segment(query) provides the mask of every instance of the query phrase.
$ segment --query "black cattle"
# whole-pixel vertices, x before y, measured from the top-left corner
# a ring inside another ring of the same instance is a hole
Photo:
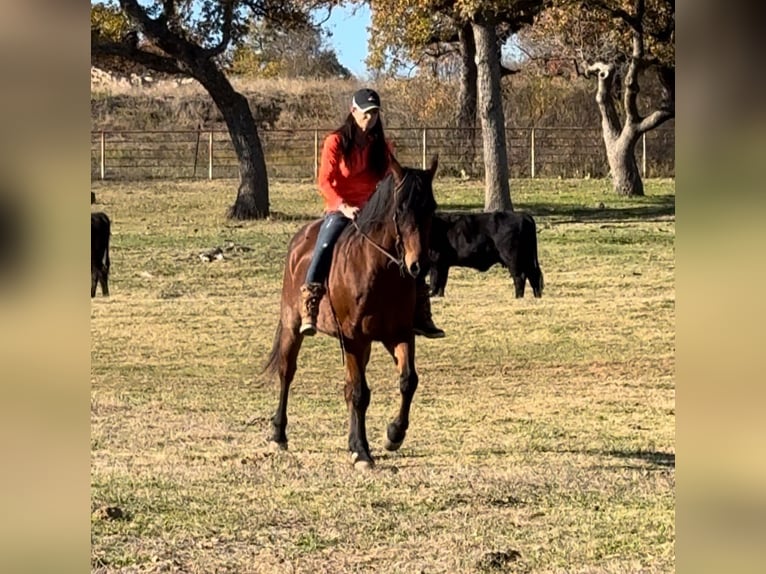
[[[108,278],[110,267],[109,248],[110,230],[111,223],[109,218],[104,212],[91,212],[91,297],[95,297],[97,284],[101,284],[102,295],[109,296],[108,282]]]
[[[500,263],[509,270],[514,283],[516,297],[523,297],[526,279],[530,282],[535,297],[541,297],[543,288],[543,275],[540,269],[537,254],[537,239],[535,222],[531,214],[508,211],[479,213],[453,213],[437,212],[433,218],[430,240],[430,295],[443,297],[450,266],[460,266],[485,271],[495,264]]]

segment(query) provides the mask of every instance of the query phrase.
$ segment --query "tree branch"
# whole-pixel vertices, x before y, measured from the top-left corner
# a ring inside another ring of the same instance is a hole
[[[163,0],[163,12],[168,21],[173,21],[176,15],[176,11],[175,0]]]
[[[596,99],[602,119],[602,124],[605,134],[609,134],[613,138],[617,138],[620,131],[620,123],[611,94],[615,68],[614,64],[609,64],[601,62],[596,62],[586,69],[587,75],[593,73],[597,73],[598,79],[598,85]]]
[[[639,122],[640,118],[637,105],[637,97],[640,90],[638,80],[639,67],[643,59],[644,51],[643,28],[643,19],[645,11],[645,0],[634,0],[636,24],[632,28],[632,50],[624,82],[625,90],[623,96],[623,101],[628,123],[635,124]]]
[[[644,133],[652,130],[669,120],[674,118],[674,111],[670,110],[657,110],[642,120],[637,126],[638,133]]]
[[[162,26],[166,31],[166,28],[161,21],[163,18],[164,13],[156,20],[149,17],[145,9],[140,6],[136,0],[119,0],[119,4],[132,23],[148,34],[153,35],[157,32],[158,26]],[[174,0],[164,0],[172,4]]]
[[[98,56],[114,56],[128,60],[163,73],[189,76],[188,72],[178,65],[174,59],[144,50],[139,49],[133,46],[124,43],[108,42],[104,42],[91,45],[91,54]]]
[[[206,58],[212,58],[224,52],[227,48],[231,40],[233,21],[233,0],[227,0],[224,4],[222,31],[221,41],[215,46],[204,51],[203,53]]]
[[[155,19],[150,18],[145,9],[135,0],[119,0],[120,6],[134,24],[159,48],[177,61],[181,61],[190,65],[204,53],[199,46],[191,42],[168,28],[168,14],[164,12]],[[171,10],[171,14],[175,14],[175,0],[164,0],[163,7],[167,7]]]
[[[636,123],[640,121],[637,105],[637,98],[639,90],[638,77],[639,66],[643,53],[643,44],[642,35],[634,29],[632,42],[633,46],[632,52],[625,76],[624,85],[623,103],[628,122],[632,124]],[[640,3],[644,0],[638,0]]]
[[[592,0],[592,5],[608,13],[612,18],[622,20],[630,27],[634,29],[641,24],[641,18],[631,14],[621,8],[612,6],[601,0]]]

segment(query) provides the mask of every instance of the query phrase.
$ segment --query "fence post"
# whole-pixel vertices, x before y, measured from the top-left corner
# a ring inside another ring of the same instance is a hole
[[[535,129],[534,126],[531,130],[531,139],[530,143],[531,155],[531,178],[535,178],[535,173],[536,175],[535,168]]]
[[[423,128],[422,139],[422,169],[426,169],[427,142],[427,128]]]
[[[194,157],[193,174],[192,178],[196,178],[197,169],[198,163],[198,157],[200,144],[201,134],[201,124],[198,125],[196,136],[195,152]]]
[[[213,130],[211,129],[209,133],[208,146],[208,179],[211,180],[213,179]]]
[[[319,136],[318,131],[316,128],[314,131],[314,180],[315,182],[318,178],[319,154]]]
[[[646,177],[646,131],[642,135],[642,178],[645,179]]]
[[[100,179],[103,180],[105,179],[105,132],[102,130],[100,133]]]

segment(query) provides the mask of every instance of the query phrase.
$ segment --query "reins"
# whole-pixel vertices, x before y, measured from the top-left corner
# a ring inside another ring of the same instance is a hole
[[[396,209],[394,209],[393,221],[396,234],[396,247],[398,259],[380,245],[361,229],[355,220],[352,220],[352,223],[361,236],[367,241],[376,249],[385,256],[392,262],[398,266],[403,273],[404,271],[404,261],[402,240],[396,216]],[[394,189],[394,206],[396,206],[396,198],[408,175],[406,172],[404,176]]]
[[[352,224],[364,239],[368,241],[371,245],[399,267],[400,271],[404,274],[404,260],[396,258],[365,233],[358,225],[355,220],[352,220]],[[328,296],[328,301],[338,332],[338,336],[341,352],[341,363],[345,366],[345,349],[344,338],[341,325],[334,308],[332,304],[332,300],[329,294],[329,281],[326,281]],[[396,216],[394,215],[394,222],[396,230],[397,251],[400,249],[401,239],[396,221]]]
[[[356,229],[361,235],[364,239],[368,241],[372,246],[384,255],[392,262],[396,264],[397,266],[402,267],[404,263],[403,259],[398,259],[392,255],[385,249],[381,246],[361,229],[356,222],[352,220],[352,223]],[[401,240],[398,231],[398,225],[397,228],[397,247]],[[395,222],[395,216],[394,219]]]
[[[396,247],[398,259],[395,257],[373,239],[359,227],[356,220],[352,219],[351,223],[361,236],[388,259],[399,267],[400,272],[404,275],[405,271],[404,252],[402,239],[396,216],[396,198],[408,174],[406,173],[394,190],[394,214],[392,218],[394,225],[396,237]],[[341,325],[334,308],[329,293],[329,281],[327,281],[326,286],[331,313],[336,325],[341,352],[341,363],[345,366],[345,349],[344,338]]]

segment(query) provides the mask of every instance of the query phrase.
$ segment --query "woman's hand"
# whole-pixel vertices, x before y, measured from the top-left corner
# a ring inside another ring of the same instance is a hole
[[[346,217],[354,221],[359,210],[359,207],[350,206],[345,203],[341,203],[338,208],[338,212],[339,211]]]

